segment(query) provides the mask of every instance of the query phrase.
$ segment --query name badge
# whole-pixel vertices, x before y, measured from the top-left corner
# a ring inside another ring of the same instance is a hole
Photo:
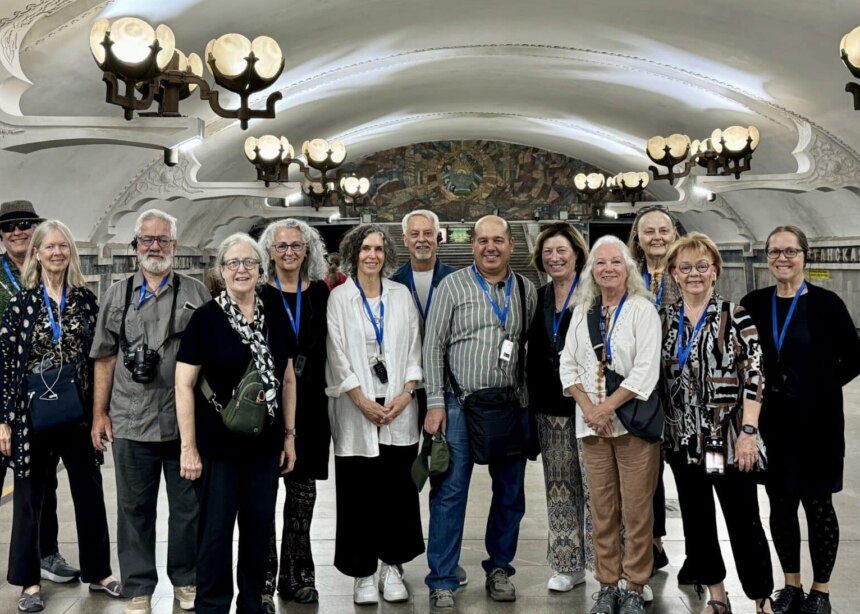
[[[377,362],[371,367],[378,380],[383,384],[388,384],[388,374],[386,366],[383,362]]]
[[[303,355],[298,355],[294,360],[294,372],[297,377],[301,377],[303,373],[304,369],[306,365],[306,357]]]
[[[500,360],[507,362],[511,360],[513,352],[514,345],[512,341],[508,339],[504,339],[501,345],[500,352]]]

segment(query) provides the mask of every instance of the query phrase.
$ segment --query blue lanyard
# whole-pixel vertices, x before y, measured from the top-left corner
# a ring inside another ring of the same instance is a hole
[[[42,282],[42,289],[43,299],[48,315],[49,320],[52,330],[52,341],[53,345],[57,345],[59,342],[62,330],[61,323],[58,323],[54,316],[46,286]],[[61,300],[59,306],[59,314],[63,313],[66,303],[66,286],[64,282]]]
[[[3,266],[5,270],[7,276],[10,281],[15,288],[16,292],[22,290],[19,284],[16,280],[14,275],[12,272],[8,262],[8,258],[5,254],[3,257]]]
[[[161,289],[165,286],[170,276],[169,272],[161,281],[155,291],[151,292],[148,289],[148,285],[146,280],[144,277],[141,287],[139,300],[137,306],[138,311],[144,303],[149,299],[156,296]]]
[[[430,285],[426,303],[426,306],[422,307],[416,288],[412,269],[410,264],[410,287],[420,315],[425,322],[428,316],[434,288],[432,281],[432,278]]]
[[[789,324],[794,314],[798,301],[806,286],[805,280],[797,291],[793,299],[780,333],[777,333],[777,292],[775,288],[772,300],[772,329],[774,341],[778,356],[781,351]]]
[[[601,337],[603,341],[606,353],[606,360],[610,365],[612,361],[611,344],[611,334],[614,330],[614,322],[616,322],[626,301],[627,293],[625,293],[622,298],[613,316],[613,325],[609,332],[609,336],[607,338],[606,323],[601,312],[600,315],[600,329]]]
[[[577,274],[571,287],[568,293],[561,311],[553,314],[553,344],[556,344],[561,323],[572,296],[578,284],[579,280],[578,274]]]
[[[656,294],[655,301],[655,305],[659,308],[662,304],[662,299],[663,293],[665,286],[666,280],[664,275],[661,279],[659,287]],[[651,286],[651,275],[647,268],[646,264],[643,274],[645,284],[650,292]]]
[[[682,300],[678,318],[678,334],[677,357],[681,372],[691,352],[694,343],[698,335],[704,324],[708,311],[708,306],[706,306],[696,325],[689,341],[685,346],[684,341],[684,333],[685,329],[684,322],[685,317],[684,312],[684,305]]]
[[[490,294],[483,278],[479,273],[474,263],[471,268],[475,277],[492,307],[496,315],[499,320],[501,329],[504,330],[510,306],[512,285],[512,276],[509,276],[506,285],[506,294],[504,308],[500,309],[498,305]]]
[[[369,303],[357,277],[356,276],[355,282],[362,298],[365,309],[371,324],[372,324],[380,351],[382,347],[384,332],[384,303],[381,298],[382,288],[380,288],[380,303],[378,324],[377,326],[377,321],[374,317]]]
[[[299,275],[297,287],[297,304],[295,318],[284,296],[281,284],[277,274],[275,276],[275,280],[277,287],[281,294],[282,302],[288,316],[295,335],[296,342],[298,343],[301,318],[302,296],[302,280],[301,275]]]

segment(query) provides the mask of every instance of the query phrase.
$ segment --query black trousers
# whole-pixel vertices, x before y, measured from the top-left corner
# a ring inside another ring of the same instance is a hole
[[[365,577],[374,574],[379,560],[391,565],[403,564],[423,553],[425,548],[421,523],[418,491],[411,477],[411,466],[418,453],[418,443],[407,446],[379,446],[379,457],[335,456],[337,521],[334,566],[344,574],[353,577]]]
[[[274,595],[275,589],[288,599],[292,599],[300,588],[315,587],[315,568],[311,548],[310,530],[316,498],[316,482],[314,478],[296,477],[288,473],[283,479],[286,493],[283,511],[283,524],[281,550],[279,560],[275,523],[272,523],[265,594]]]
[[[40,557],[44,557],[59,553],[58,540],[57,498],[56,493],[58,487],[57,470],[60,458],[52,452],[47,466],[44,478],[44,486],[42,509],[40,517],[39,544]],[[4,487],[7,470],[6,465],[0,465],[0,494]]]
[[[673,454],[670,462],[675,477],[687,549],[687,567],[695,579],[703,585],[715,585],[725,580],[726,571],[718,540],[716,512],[713,493],[717,494],[726,524],[739,578],[746,596],[751,599],[761,599],[773,593],[773,582],[770,552],[759,514],[756,482],[753,474],[741,472],[729,467],[723,476],[711,476],[705,473],[704,466],[687,464],[685,453]]]
[[[46,490],[56,491],[56,459],[51,459],[54,453],[62,459],[67,471],[74,506],[82,581],[96,583],[111,575],[109,538],[100,468],[95,463],[89,428],[82,426],[74,426],[61,431],[30,435],[30,475],[24,479],[16,476],[13,500],[13,518],[7,578],[10,584],[27,587],[40,584],[40,521]]]
[[[112,449],[115,467],[118,515],[117,520],[117,548],[124,596],[129,597],[152,595],[158,582],[155,553],[156,547],[156,526],[158,493],[163,472],[168,497],[167,574],[173,586],[194,585],[196,580],[198,501],[192,481],[180,477],[180,444],[178,440],[162,442],[139,442],[115,437]]]
[[[200,501],[197,572],[197,593],[194,610],[198,614],[226,614],[230,612],[233,596],[232,549],[233,533],[238,517],[239,537],[236,583],[239,591],[236,612],[240,614],[257,614],[261,611],[266,575],[270,532],[274,518],[279,468],[279,454],[275,453],[269,456],[241,459],[203,459],[203,471],[198,485]]]
[[[654,518],[653,533],[653,538],[661,538],[666,535],[666,514],[665,491],[663,480],[665,463],[661,457],[659,464],[659,470],[656,490],[653,499],[653,514]]]

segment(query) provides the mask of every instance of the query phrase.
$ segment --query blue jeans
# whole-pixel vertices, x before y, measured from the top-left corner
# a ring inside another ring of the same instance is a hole
[[[430,570],[424,581],[431,590],[442,589],[456,590],[459,586],[456,574],[463,537],[465,513],[473,464],[471,457],[465,416],[459,398],[446,392],[447,427],[446,432],[450,456],[448,472],[431,479],[429,536],[427,550],[427,557]],[[526,462],[524,458],[489,465],[493,494],[485,537],[485,544],[489,557],[481,563],[486,572],[501,567],[511,576],[516,572],[510,564],[516,553],[520,522],[525,512],[524,481]],[[527,410],[522,410],[523,427],[528,434]]]

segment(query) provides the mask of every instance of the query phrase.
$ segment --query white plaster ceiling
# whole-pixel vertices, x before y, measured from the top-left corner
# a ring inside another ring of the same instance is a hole
[[[815,236],[860,236],[859,198],[854,191],[860,166],[860,118],[843,89],[850,76],[837,56],[840,37],[860,22],[856,0],[793,2],[778,0],[692,2],[677,0],[433,0],[330,0],[314,2],[199,0],[42,0],[0,0],[0,107],[7,112],[0,120],[14,127],[17,108],[24,117],[120,117],[121,109],[104,103],[104,84],[89,51],[89,30],[95,18],[131,15],[172,26],[180,49],[201,54],[209,39],[233,30],[252,38],[265,33],[279,41],[286,58],[286,70],[271,91],[283,92],[276,119],[254,121],[248,131],[215,116],[201,100],[184,101],[182,112],[205,119],[205,140],[193,152],[199,163],[192,185],[206,184],[188,201],[189,190],[160,190],[158,203],[187,222],[182,238],[187,245],[205,247],[224,229],[249,228],[264,212],[260,192],[226,195],[213,190],[223,182],[252,182],[256,175],[241,151],[248,135],[282,134],[298,145],[309,137],[342,138],[353,158],[405,144],[444,139],[493,139],[559,151],[611,171],[646,170],[645,141],[654,134],[686,133],[695,138],[734,124],[758,126],[763,142],[752,163],[758,184],[746,180],[725,188],[712,206],[693,194],[691,182],[679,191],[662,181],[651,184],[655,197],[673,202],[688,222],[726,242],[761,240],[775,223],[801,223]],[[117,145],[80,145],[28,153],[0,152],[2,198],[31,198],[43,214],[67,220],[79,238],[97,243],[125,238],[145,187],[153,193],[160,166],[158,151]],[[800,168],[793,151],[805,129],[827,152],[827,165],[813,158],[810,169]],[[0,147],[6,137],[0,122]]]

